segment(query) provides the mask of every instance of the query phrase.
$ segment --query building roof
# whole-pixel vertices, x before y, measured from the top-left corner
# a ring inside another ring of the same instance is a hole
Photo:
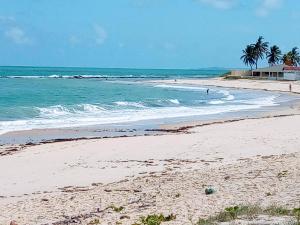
[[[300,67],[290,66],[288,66],[284,64],[279,64],[281,65],[276,65],[268,67],[256,69],[252,71],[254,72],[276,72],[293,71],[300,71]]]
[[[300,71],[300,67],[290,66],[285,66],[284,69],[286,71]]]
[[[256,69],[252,71],[254,72],[283,72],[284,68],[286,65],[282,64],[280,65],[276,65],[268,67]]]

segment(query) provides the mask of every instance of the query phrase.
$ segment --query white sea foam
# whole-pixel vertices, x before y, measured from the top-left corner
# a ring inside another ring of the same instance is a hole
[[[230,92],[226,90],[220,90],[219,93],[223,94],[225,96],[224,100],[230,101],[235,99],[234,95],[230,94]]]
[[[179,105],[180,103],[178,99],[169,99],[169,103],[170,102],[174,104]]]
[[[32,79],[45,78],[45,76],[3,76],[6,78],[19,78],[17,79],[21,78],[28,79]]]
[[[138,108],[145,108],[145,107],[142,103],[136,102],[119,101],[118,101],[113,103],[117,104],[115,105],[122,106],[130,106]]]
[[[37,107],[37,111],[38,109],[40,112],[40,117],[45,117],[45,118],[61,116],[70,115],[71,113],[66,107],[59,105],[55,105],[57,106],[52,106],[45,108]]]
[[[226,102],[219,100],[211,100],[213,101],[209,101],[208,104],[214,105],[223,104]]]
[[[61,75],[54,75],[56,74],[48,76],[48,78],[63,78],[63,76]],[[46,78],[47,78],[47,77],[46,76]]]
[[[52,128],[74,127],[101,124],[119,123],[126,122],[131,122],[144,120],[170,118],[209,115],[243,110],[256,109],[265,106],[275,105],[274,99],[275,101],[276,96],[270,96],[268,97],[260,98],[253,100],[242,102],[244,101],[238,101],[243,104],[228,105],[216,104],[212,107],[203,106],[201,107],[186,107],[182,106],[174,107],[145,108],[133,109],[124,109],[106,110],[101,107],[90,105],[84,105],[83,110],[79,113],[75,110],[71,110],[61,106],[55,106],[47,108],[39,108],[41,117],[28,120],[8,121],[0,121],[0,134],[10,131],[25,130],[35,129]],[[119,102],[119,104],[128,106],[128,102]]]
[[[158,119],[182,117],[195,116],[209,115],[230,112],[245,110],[256,109],[267,106],[273,106],[277,105],[276,98],[279,96],[273,95],[270,96],[262,97],[246,100],[240,100],[228,101],[235,104],[230,104],[223,100],[213,100],[208,103],[214,106],[191,106],[187,107],[178,105],[181,103],[176,99],[169,99],[168,101],[178,106],[152,107],[145,107],[142,103],[136,102],[125,102],[127,101],[114,102],[118,106],[125,106],[121,108],[119,107],[112,109],[106,109],[102,106],[91,104],[82,104],[68,107],[60,105],[42,108],[37,108],[39,116],[33,119],[12,121],[0,121],[0,134],[12,131],[37,129],[54,128],[72,127],[114,123],[133,122],[143,120]],[[227,97],[231,94],[226,92]]]
[[[236,100],[233,102],[246,104],[257,105],[262,107],[271,106],[275,106],[279,104],[275,101],[278,96],[274,95],[270,96],[264,97],[261,97],[257,98],[248,100]]]
[[[164,88],[180,89],[195,90],[207,90],[207,88],[198,87],[188,86],[173,85],[161,84],[159,85],[155,85],[155,87]]]
[[[97,106],[98,105],[86,104],[82,104],[78,105],[80,109],[81,108],[82,108],[84,112],[90,113],[101,112],[106,111],[107,110],[103,107]],[[78,113],[78,110],[77,111]]]
[[[5,78],[14,78],[31,79],[39,79],[52,78],[56,78],[75,79],[82,79],[99,78],[112,77],[114,76],[106,75],[86,75],[82,74],[74,75],[64,75],[55,74],[51,75],[41,75],[29,76],[25,75],[7,76],[2,76]],[[1,79],[1,75],[0,77]]]
[[[9,78],[13,79],[13,78],[32,79],[43,79],[47,78],[58,79],[85,79],[104,78],[162,78],[159,76],[139,75],[126,74],[122,75],[104,74],[93,74],[95,75],[86,74],[66,75],[57,74],[53,74],[51,75],[38,75],[30,76],[26,75],[6,76],[0,76],[0,78]]]

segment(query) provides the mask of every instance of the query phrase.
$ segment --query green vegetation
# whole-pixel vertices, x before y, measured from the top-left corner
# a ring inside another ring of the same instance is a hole
[[[242,54],[241,58],[243,61],[245,65],[250,66],[251,70],[253,69],[253,65],[255,64],[255,55],[254,46],[252,45],[247,45],[247,46],[243,52],[243,56]]]
[[[287,65],[291,66],[295,66],[300,65],[300,56],[298,50],[297,46],[296,48],[295,46],[292,50],[287,53],[283,55],[282,60],[282,62],[286,64]]]
[[[159,225],[163,222],[166,222],[171,221],[176,219],[176,215],[172,214],[165,216],[162,214],[156,215],[158,214],[152,214],[154,215],[149,215],[146,217],[141,217],[140,220],[142,222],[133,224],[134,225]]]
[[[300,208],[295,208],[292,210],[277,206],[271,206],[267,208],[262,208],[258,206],[232,206],[226,208],[221,212],[214,216],[212,216],[206,219],[200,218],[198,220],[194,225],[216,225],[221,222],[229,222],[233,221],[237,219],[243,219],[252,220],[259,215],[280,216],[289,216],[295,218],[297,222],[291,224],[296,225],[300,225]],[[165,216],[162,214],[152,214],[145,217],[140,217],[140,221],[131,225],[160,225],[161,223],[171,221],[176,219],[176,215],[172,214]]]
[[[108,208],[110,208],[114,211],[116,212],[120,212],[125,209],[124,208],[123,206],[118,207],[113,205]]]
[[[264,210],[265,213],[269,215],[276,216],[287,215],[291,215],[291,210],[286,209],[286,208],[274,206],[271,206]]]
[[[230,216],[234,221],[237,217],[238,213],[240,209],[238,206],[233,206],[235,207],[231,207],[225,208],[225,211],[229,213]]]
[[[264,42],[264,38],[261,36],[257,39],[256,43],[247,45],[245,49],[243,50],[243,54],[241,57],[245,65],[250,66],[250,67],[252,71],[254,64],[256,69],[257,69],[258,61],[263,59],[266,57],[268,61],[269,65],[273,66],[281,62],[287,65],[291,66],[295,66],[300,65],[300,55],[297,47],[295,47],[290,51],[287,53],[283,55],[280,49],[277,45],[274,45],[269,48],[269,44],[268,42]]]
[[[256,42],[257,43],[253,44],[254,55],[255,65],[257,69],[258,60],[261,59],[263,59],[265,54],[268,52],[268,47],[269,43],[268,42],[264,42],[263,39],[264,39],[261,35]]]
[[[300,225],[300,208],[294,208],[293,210],[294,216],[295,216],[297,221],[296,225]]]
[[[281,59],[282,55],[281,51],[277,45],[273,45],[275,46],[270,47],[270,52],[269,50],[266,54],[266,57],[268,60],[269,65],[275,65],[279,63]]]
[[[241,217],[247,219],[253,219],[255,216],[260,215],[281,216],[295,216],[298,222],[298,224],[296,225],[300,225],[299,221],[300,219],[300,208],[297,208],[293,210],[289,210],[285,208],[282,207],[272,206],[265,209],[262,208],[257,206],[231,206],[233,207],[228,207],[223,211],[218,214],[207,219],[200,218],[195,225],[214,225],[218,223],[219,222],[228,222],[236,220],[236,219]]]
[[[250,66],[252,71],[252,66],[253,68],[254,64],[257,70],[258,59],[263,59],[265,55],[268,51],[268,47],[269,43],[263,41],[264,39],[261,35],[256,42],[255,44],[251,44],[246,46],[245,50],[243,50],[243,54],[241,57],[245,64]]]
[[[215,225],[215,222],[208,220],[203,219],[199,219],[195,225]]]
[[[93,225],[100,224],[100,220],[98,219],[94,219],[87,224],[89,225]]]

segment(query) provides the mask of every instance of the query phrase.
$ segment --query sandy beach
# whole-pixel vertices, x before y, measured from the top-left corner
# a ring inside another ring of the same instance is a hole
[[[300,1],[268,0],[243,1],[239,0],[122,0],[118,1],[80,0],[23,1],[1,0],[0,17],[0,225],[300,225]]]
[[[292,87],[292,93],[300,94],[300,82],[298,81],[287,81],[265,80],[261,80],[239,79],[235,80],[219,78],[215,78],[213,79],[181,79],[174,81],[176,80],[163,80],[151,81],[149,82],[168,84],[178,84],[193,85],[212,86],[243,89],[264,90],[273,91],[286,92],[290,92],[289,90],[289,86],[291,83]]]
[[[100,224],[134,224],[139,218],[153,213],[174,214],[177,218],[165,224],[195,224],[199,218],[205,218],[218,213],[230,206],[241,205],[258,205],[262,207],[277,205],[291,209],[299,207],[300,197],[300,147],[300,121],[299,106],[296,105],[292,112],[260,118],[212,123],[205,126],[194,126],[181,132],[159,135],[70,141],[29,146],[23,146],[10,154],[0,156],[0,224],[7,224],[14,219],[20,224],[91,224],[99,219]],[[156,81],[165,84],[185,84],[254,89],[288,92],[288,82],[209,79],[211,80],[196,80]],[[300,82],[293,82],[293,92],[300,93]],[[211,186],[216,192],[211,195],[206,195],[204,190]],[[113,207],[125,207],[119,211]]]

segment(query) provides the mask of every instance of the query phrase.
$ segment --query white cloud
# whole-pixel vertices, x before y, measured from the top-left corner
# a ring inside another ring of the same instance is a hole
[[[270,12],[270,11],[278,9],[282,4],[282,0],[261,0],[261,4],[258,7],[256,11],[256,14],[259,16],[263,16],[261,17],[267,16]]]
[[[32,41],[28,36],[24,30],[18,23],[16,19],[12,16],[4,16],[0,15],[0,24],[2,28],[3,33],[2,34],[10,41],[16,44],[31,44],[32,42]]]
[[[101,45],[104,43],[108,36],[106,30],[101,26],[96,24],[95,26],[94,24],[94,30],[96,35],[95,40],[96,44]]]
[[[224,9],[222,10],[230,9],[236,5],[237,1],[235,0],[201,0],[199,1],[203,3],[211,6],[218,9]]]
[[[282,6],[283,0],[259,0],[258,3],[258,5],[255,11],[256,14],[263,17],[269,15],[271,11],[278,9]],[[244,3],[242,0],[196,0],[199,2],[210,6],[219,9],[226,10],[231,9],[237,5],[240,5]]]
[[[25,32],[19,27],[15,26],[8,28],[4,33],[5,36],[12,41],[17,44],[27,44],[31,43],[31,41],[27,36]]]

